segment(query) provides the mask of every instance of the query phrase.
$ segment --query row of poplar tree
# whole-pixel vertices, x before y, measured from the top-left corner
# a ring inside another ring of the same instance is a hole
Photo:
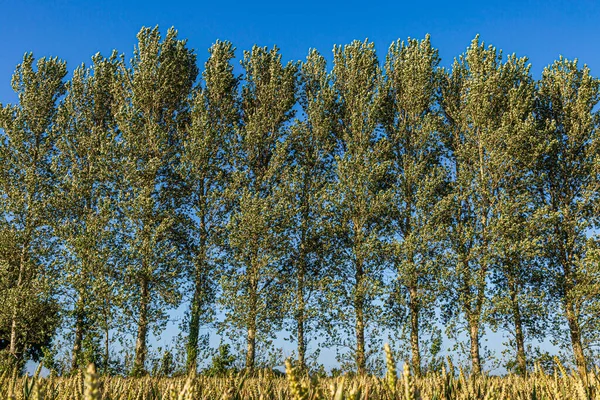
[[[171,28],[163,39],[157,29],[141,29],[133,58],[93,56],[91,66],[79,66],[68,81],[66,63],[55,58],[35,59],[27,53],[11,80],[19,102],[0,107],[0,347],[5,361],[20,363],[48,352],[57,331],[69,332],[72,369],[92,360],[108,369],[113,335],[125,329],[135,337],[133,374],[147,369],[149,332],[161,330],[172,309],[190,302],[184,327],[188,368],[197,368],[201,328],[216,323],[221,333],[244,338],[246,368],[254,368],[265,344],[282,330],[292,333],[299,365],[306,365],[308,345],[346,348],[356,372],[365,374],[380,349],[378,341],[385,333],[406,345],[415,375],[431,365],[426,359],[445,325],[450,338],[466,341],[471,372],[482,372],[481,340],[488,328],[506,333],[515,371],[525,372],[533,357],[530,344],[550,339],[564,345],[580,370],[595,362],[594,349],[600,342],[600,259],[594,234],[600,217],[599,82],[586,67],[562,58],[543,70],[540,80],[533,80],[526,57],[507,56],[477,40],[445,70],[429,38],[394,42],[381,64],[370,41],[334,47],[332,66],[314,49],[303,62],[282,63],[278,48],[255,47],[242,55],[240,74],[233,66],[234,49],[228,41],[215,43],[200,75],[195,53]]]

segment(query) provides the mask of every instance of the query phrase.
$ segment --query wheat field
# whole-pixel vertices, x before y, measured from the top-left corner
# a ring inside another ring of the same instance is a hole
[[[207,400],[211,399],[228,400],[281,400],[285,399],[302,400],[396,400],[476,400],[600,400],[599,370],[589,371],[584,375],[574,371],[569,371],[557,360],[553,374],[546,373],[538,366],[525,377],[515,375],[470,377],[451,365],[438,373],[430,373],[420,378],[412,377],[406,364],[399,378],[393,356],[386,346],[387,361],[387,372],[385,377],[366,376],[362,377],[312,378],[295,368],[290,360],[286,361],[286,377],[277,376],[271,371],[257,371],[252,375],[240,373],[224,377],[209,377],[198,375],[170,378],[146,377],[136,378],[99,376],[91,363],[86,370],[69,377],[40,377],[39,370],[32,376],[19,376],[5,372],[0,378],[0,398],[11,400],[117,400]]]

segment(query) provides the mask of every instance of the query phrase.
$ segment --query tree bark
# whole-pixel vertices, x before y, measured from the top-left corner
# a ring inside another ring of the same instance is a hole
[[[304,175],[303,184],[303,190],[301,214],[302,216],[299,255],[297,265],[297,286],[296,290],[297,304],[296,314],[298,349],[298,365],[302,370],[306,370],[306,351],[305,328],[306,310],[305,297],[305,282],[307,266],[307,250],[308,227],[310,223],[309,216],[310,207],[309,196],[311,188],[311,182],[308,173]]]
[[[250,371],[254,370],[255,366],[256,344],[256,333],[257,328],[256,325],[258,293],[258,280],[254,274],[253,270],[253,274],[250,278],[250,293],[249,316],[248,320],[246,364],[246,369]]]
[[[17,325],[19,301],[15,301],[15,303],[13,306],[13,311],[11,321],[11,329],[9,349],[9,353],[11,356],[13,362],[18,363],[20,358],[17,349]],[[25,271],[26,254],[28,245],[24,243],[21,253],[19,268],[19,273],[17,283],[17,288],[20,293],[23,282]]]
[[[357,340],[356,358],[357,370],[359,375],[366,375],[366,366],[365,343],[364,311],[362,308],[356,308],[356,342]]]
[[[477,319],[469,315],[469,322],[470,344],[470,353],[472,365],[472,375],[480,375],[481,373],[480,345],[479,340],[479,324]]]
[[[104,357],[103,362],[104,374],[109,374],[110,356],[109,350],[110,340],[110,301],[108,292],[105,292],[105,295],[103,303],[103,310],[104,336]]]
[[[569,329],[573,352],[575,359],[576,365],[582,376],[586,376],[587,372],[587,364],[583,349],[581,338],[581,332],[578,319],[577,318],[573,302],[569,299],[570,293],[565,293],[565,311]]]
[[[418,377],[421,375],[421,362],[419,340],[419,309],[417,287],[412,285],[409,289],[410,300],[409,298],[409,306],[411,322],[411,330],[410,337],[412,356],[412,362],[413,374]]]
[[[357,371],[359,375],[366,375],[366,363],[365,340],[364,302],[364,297],[362,285],[363,277],[364,276],[362,264],[359,260],[357,264],[355,280],[356,278],[356,291],[354,304],[356,321],[355,325],[356,345],[356,359]]]
[[[109,330],[108,325],[107,325],[104,332],[105,336],[104,341],[104,358],[103,362],[104,366],[104,374],[108,374],[109,372],[110,355],[109,352],[109,338],[110,340],[109,334]]]
[[[149,284],[147,278],[142,278],[140,284],[141,293],[139,307],[139,313],[138,328],[135,352],[135,359],[133,371],[133,375],[143,375],[145,372],[145,363],[147,352],[147,345],[146,341],[147,339],[148,317],[149,295]]]
[[[197,367],[198,347],[198,343],[200,328],[200,324],[203,302],[205,300],[207,285],[206,286],[207,256],[207,249],[208,235],[206,219],[207,219],[206,211],[209,207],[206,199],[205,186],[205,178],[199,180],[199,191],[202,195],[202,200],[200,200],[197,206],[201,213],[199,224],[199,240],[197,249],[198,253],[195,261],[194,282],[194,293],[191,306],[191,311],[187,349],[187,357],[186,362],[188,371],[195,371]]]
[[[246,370],[252,371],[255,367],[255,362],[256,340],[256,328],[254,323],[248,328],[247,337],[247,342],[246,365]]]
[[[525,350],[524,339],[520,306],[519,305],[517,289],[514,280],[509,277],[508,281],[509,285],[509,294],[511,302],[511,306],[515,331],[515,337],[517,349],[517,373],[521,375],[526,375],[527,371],[527,366]]]
[[[195,280],[195,287],[191,307],[191,314],[187,347],[187,370],[189,371],[196,370],[197,366],[198,346],[198,342],[200,327],[200,322],[204,284],[202,277],[200,272],[197,272]]]
[[[298,365],[302,370],[306,370],[305,351],[306,353],[305,333],[305,329],[304,325],[305,321],[305,312],[304,291],[305,265],[304,260],[301,259],[298,272],[297,295],[297,301],[298,301],[296,318],[297,326],[298,354]]]
[[[71,370],[74,371],[78,369],[81,355],[82,345],[83,340],[84,320],[84,314],[83,297],[80,292],[80,294],[76,305],[76,309],[75,313],[76,317],[75,326],[75,334],[72,352],[71,366]]]

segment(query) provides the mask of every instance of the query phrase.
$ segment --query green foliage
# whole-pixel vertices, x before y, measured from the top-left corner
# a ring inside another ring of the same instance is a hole
[[[449,245],[452,250],[454,266],[451,277],[454,289],[449,292],[448,310],[453,313],[463,314],[468,330],[473,371],[479,372],[481,368],[479,341],[485,325],[484,313],[490,308],[489,280],[495,266],[499,267],[502,278],[509,281],[511,296],[518,297],[519,279],[525,260],[532,257],[531,250],[535,237],[523,221],[527,208],[527,193],[522,190],[527,172],[538,149],[533,132],[532,113],[533,86],[526,59],[510,56],[506,62],[502,62],[502,54],[491,46],[487,47],[476,38],[466,52],[455,63],[443,86],[443,106],[448,125],[446,140],[452,162],[452,191],[447,200],[449,223]],[[522,235],[516,238],[506,231],[506,223]],[[516,325],[523,323],[518,315]],[[517,315],[510,310],[511,319]],[[523,248],[515,250],[520,244]]]
[[[422,41],[396,42],[390,46],[385,65],[385,100],[383,108],[383,123],[385,135],[390,147],[388,156],[391,166],[388,180],[392,194],[391,203],[386,214],[389,221],[389,259],[397,275],[387,302],[391,327],[399,330],[398,337],[410,343],[413,370],[419,376],[421,365],[421,346],[425,343],[419,334],[432,334],[435,330],[435,311],[443,277],[443,269],[439,268],[440,260],[443,251],[442,240],[444,226],[439,204],[446,192],[447,173],[442,164],[444,152],[439,132],[442,126],[441,116],[436,106],[439,89],[438,55],[428,38]]]
[[[179,281],[186,261],[183,256],[187,241],[182,191],[182,181],[179,168],[183,136],[189,121],[189,98],[198,72],[195,53],[187,47],[185,40],[179,40],[175,29],[170,29],[163,41],[157,28],[143,28],[138,35],[138,43],[129,67],[121,60],[114,90],[114,115],[120,131],[119,150],[119,194],[118,211],[123,232],[123,251],[124,277],[128,291],[125,310],[129,317],[137,319],[136,354],[134,369],[136,374],[144,372],[147,347],[146,342],[149,328],[153,326],[159,328],[165,320],[165,309],[176,305],[180,302]]]
[[[230,345],[228,344],[220,344],[217,350],[217,354],[212,358],[211,363],[207,369],[202,372],[208,376],[218,377],[222,377],[236,371],[233,364],[237,361],[235,355],[231,354]]]
[[[234,169],[231,183],[225,192],[229,200],[230,214],[227,226],[227,263],[221,281],[223,293],[219,301],[227,313],[224,323],[235,331],[246,335],[247,344],[246,367],[253,370],[256,356],[257,341],[265,343],[281,325],[285,313],[286,293],[281,272],[286,246],[284,231],[289,215],[280,179],[286,160],[285,144],[286,124],[293,116],[292,108],[296,99],[295,93],[297,68],[295,64],[283,65],[277,48],[269,49],[255,46],[251,52],[245,52],[241,63],[245,71],[239,104],[242,120],[232,139],[231,156]]]
[[[225,229],[227,218],[227,202],[223,192],[229,184],[231,163],[230,154],[234,132],[239,123],[240,116],[237,96],[238,80],[234,75],[231,63],[234,49],[229,42],[218,42],[209,49],[210,55],[203,74],[204,86],[198,88],[192,103],[190,128],[184,143],[184,152],[182,158],[182,174],[185,180],[189,197],[190,219],[186,222],[187,230],[186,234],[191,238],[189,280],[194,288],[190,306],[190,315],[187,351],[187,365],[189,370],[197,368],[197,352],[200,326],[201,322],[207,323],[214,315],[212,299],[217,291],[216,284],[220,271],[217,264],[222,257],[219,253],[223,248]]]
[[[330,223],[331,236],[335,242],[334,252],[335,262],[334,281],[327,287],[329,298],[326,326],[333,343],[354,349],[354,363],[361,374],[366,372],[368,358],[371,353],[367,339],[376,337],[372,330],[377,327],[377,321],[381,313],[376,301],[383,291],[383,243],[381,239],[387,219],[386,214],[392,191],[386,188],[385,179],[391,165],[385,156],[389,148],[388,142],[381,138],[378,121],[382,92],[382,80],[373,43],[356,41],[349,45],[335,48],[332,85],[336,99],[336,121],[335,180],[328,189],[326,216]]]
[[[13,90],[17,93],[19,101],[17,105],[0,106],[0,198],[0,275],[3,304],[0,313],[0,329],[2,340],[8,342],[8,359],[20,366],[27,360],[26,355],[32,351],[39,357],[40,346],[47,344],[57,325],[56,316],[58,311],[54,296],[59,270],[53,270],[52,258],[55,250],[52,230],[53,214],[50,206],[54,177],[50,168],[54,152],[55,134],[53,130],[57,111],[56,102],[64,93],[64,78],[66,74],[66,64],[58,59],[41,58],[34,64],[33,54],[28,53],[17,67],[12,80]]]
[[[291,329],[298,344],[298,361],[301,369],[307,369],[307,348],[310,337],[315,334],[315,328],[319,321],[319,307],[323,305],[321,299],[324,288],[332,277],[329,268],[332,262],[330,236],[325,217],[325,210],[327,199],[327,191],[334,179],[333,162],[334,135],[332,130],[334,125],[331,117],[334,111],[334,93],[330,86],[324,57],[312,50],[301,65],[300,74],[299,103],[302,107],[303,119],[294,121],[287,138],[289,156],[288,164],[282,179],[287,203],[291,212],[285,232],[288,237],[287,262],[289,266],[288,284],[293,300]]]
[[[598,360],[600,295],[600,247],[596,232],[600,225],[599,80],[577,62],[559,58],[534,81],[526,58],[507,56],[476,38],[449,70],[439,69],[440,58],[429,37],[393,42],[381,64],[370,41],[334,47],[332,69],[315,49],[301,62],[283,62],[279,48],[255,47],[243,53],[239,77],[234,66],[235,50],[231,43],[218,41],[211,47],[200,80],[195,51],[170,28],[163,37],[157,28],[142,28],[130,62],[115,52],[108,58],[95,54],[90,65],[77,67],[67,83],[65,62],[25,55],[11,80],[19,102],[0,108],[0,369],[20,371],[28,360],[41,360],[56,373],[73,373],[73,380],[21,380],[0,376],[0,396],[14,398],[2,385],[8,381],[27,397],[56,397],[56,386],[79,398],[98,398],[104,388],[111,398],[124,397],[124,380],[99,377],[91,366],[85,376],[77,372],[87,364],[96,363],[104,374],[143,375],[147,372],[175,379],[130,379],[126,397],[201,396],[195,390],[207,390],[206,398],[417,398],[528,398],[543,392],[550,398],[595,396],[588,368]],[[482,345],[487,330],[500,330],[507,337],[502,362],[507,369],[527,376],[496,379],[481,374],[489,353]],[[230,338],[233,350],[245,347],[245,375],[221,377],[241,364],[227,345],[220,347],[205,377],[195,376],[213,328]],[[148,341],[170,322],[169,310],[187,307],[175,350],[148,357]],[[540,370],[550,368],[553,355],[540,350],[539,343],[549,340],[558,345],[564,361],[572,354],[581,377],[548,379]],[[443,371],[443,323],[448,337],[469,356],[472,380]],[[330,380],[309,380],[324,346],[337,351],[340,370],[354,374]],[[283,362],[283,351],[273,345],[282,334],[297,343],[297,361],[287,360],[288,382],[273,379],[273,368]],[[385,335],[394,345],[387,349],[388,376],[382,382],[367,373],[383,375],[384,359],[378,355]],[[401,349],[400,358],[410,359],[398,380],[391,348]],[[177,378],[186,370],[190,379]]]
[[[600,101],[600,81],[592,76],[588,67],[580,68],[576,60],[571,62],[562,57],[544,70],[538,85],[535,114],[537,122],[537,132],[543,147],[543,153],[536,160],[533,170],[537,178],[536,187],[536,203],[544,215],[543,246],[544,257],[548,264],[548,274],[550,278],[550,294],[556,300],[557,312],[566,323],[568,333],[558,338],[566,338],[574,354],[578,368],[585,369],[588,363],[584,353],[595,345],[587,340],[595,340],[597,329],[596,305],[600,297],[598,264],[594,256],[595,241],[588,241],[589,230],[598,228],[598,206],[600,183],[598,172],[598,135],[600,123],[600,114],[594,109]]]
[[[114,203],[116,196],[115,182],[119,179],[116,166],[117,154],[115,122],[111,110],[114,99],[112,93],[118,65],[115,52],[108,60],[97,53],[92,59],[92,67],[79,66],[67,86],[66,95],[59,108],[56,131],[60,132],[56,143],[58,154],[53,158],[52,169],[57,179],[52,201],[57,217],[55,221],[55,233],[62,246],[56,261],[61,264],[64,290],[68,292],[69,301],[64,307],[70,311],[66,315],[73,320],[74,333],[71,368],[76,369],[91,362],[98,362],[102,352],[104,368],[108,367],[108,348],[101,350],[100,338],[116,327],[114,315],[118,310],[120,289],[116,282],[122,277],[117,267],[120,245],[115,225],[116,208]]]

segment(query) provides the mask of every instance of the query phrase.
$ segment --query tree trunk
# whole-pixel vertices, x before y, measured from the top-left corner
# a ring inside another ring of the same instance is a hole
[[[306,353],[305,332],[305,312],[304,287],[305,271],[306,267],[304,255],[302,254],[299,261],[297,277],[297,291],[296,295],[297,299],[297,311],[296,315],[298,348],[298,365],[302,370],[306,370],[305,351]]]
[[[258,294],[258,278],[255,276],[256,272],[253,268],[250,279],[249,314],[248,322],[246,364],[246,369],[252,371],[255,367],[256,343],[256,325]]]
[[[17,310],[17,306],[15,306],[13,311],[11,325],[10,343],[9,348],[9,352],[11,356],[12,360],[16,362],[18,360],[17,351],[17,317],[18,319]]]
[[[362,308],[356,308],[356,339],[357,343],[356,352],[356,356],[357,370],[359,375],[366,375],[366,366],[365,343],[364,311]]]
[[[306,370],[306,362],[305,358],[306,348],[304,326],[304,303],[301,299],[300,302],[297,318],[297,329],[298,351],[298,364],[301,370]]]
[[[81,360],[81,354],[83,338],[84,322],[84,314],[83,297],[80,292],[80,294],[76,305],[76,309],[75,313],[76,317],[75,326],[75,334],[72,353],[71,370],[74,371],[79,368],[79,363]]]
[[[109,351],[110,339],[110,303],[109,296],[107,292],[105,292],[105,296],[103,304],[104,341],[104,358],[103,360],[104,374],[109,374],[110,355]]]
[[[246,365],[246,370],[252,371],[255,367],[255,362],[256,340],[256,331],[255,322],[248,328],[247,337],[247,342]]]
[[[477,320],[470,315],[468,316],[469,322],[470,344],[470,353],[472,365],[472,375],[480,375],[481,373],[480,347],[479,340],[479,327],[478,318]]]
[[[104,374],[108,374],[109,372],[110,355],[109,354],[109,331],[108,324],[105,329],[105,333],[104,354],[104,358],[103,362],[104,366]]]
[[[298,365],[301,370],[306,370],[306,362],[305,357],[306,349],[306,345],[304,337],[305,333],[304,332],[304,323],[303,316],[298,317],[297,331],[298,341]]]
[[[9,353],[12,359],[11,361],[15,363],[15,365],[20,361],[19,356],[17,350],[17,323],[18,315],[19,301],[15,301],[11,321],[11,329],[9,349]],[[19,269],[19,273],[17,283],[17,288],[20,293],[23,282],[25,271],[25,265],[27,246],[28,245],[24,244],[21,253]]]
[[[200,324],[203,302],[205,299],[207,287],[206,283],[207,259],[207,240],[208,236],[205,211],[208,207],[205,200],[204,203],[198,206],[203,212],[200,218],[199,225],[199,241],[197,249],[198,251],[195,262],[194,285],[194,293],[191,306],[191,311],[187,349],[187,358],[186,362],[188,371],[196,371],[197,367],[198,347],[198,342],[200,330]],[[201,178],[199,190],[204,196],[205,190],[205,184]]]
[[[366,375],[366,364],[365,341],[364,301],[363,288],[362,289],[363,274],[362,265],[359,261],[357,264],[356,277],[356,291],[354,304],[355,308],[356,323],[355,327],[356,341],[356,357],[357,371],[359,375]]]
[[[574,354],[576,365],[582,376],[586,376],[587,372],[587,364],[583,350],[581,339],[581,333],[579,323],[577,319],[573,303],[569,298],[570,293],[566,292],[565,295],[565,311],[569,329],[573,352]]]
[[[526,375],[527,371],[527,366],[524,341],[524,335],[522,325],[522,320],[520,312],[520,308],[518,299],[517,288],[514,281],[509,277],[508,281],[509,283],[509,292],[511,303],[511,307],[513,315],[513,319],[515,330],[515,337],[517,349],[517,373],[521,375]]]
[[[139,308],[140,308],[139,313],[138,328],[135,352],[135,359],[133,371],[133,375],[141,375],[145,373],[145,361],[147,353],[147,345],[146,341],[147,337],[148,319],[149,293],[148,282],[146,278],[142,278],[140,283],[141,287],[141,294]]]
[[[421,362],[419,340],[419,309],[417,287],[412,285],[409,289],[410,300],[409,298],[409,306],[411,322],[411,331],[410,336],[412,356],[412,362],[413,374],[418,377],[421,375]]]
[[[197,366],[198,347],[198,343],[200,327],[200,320],[202,309],[202,302],[204,294],[205,285],[200,271],[196,273],[194,294],[191,306],[191,314],[187,347],[187,358],[186,362],[188,371],[196,370]]]

